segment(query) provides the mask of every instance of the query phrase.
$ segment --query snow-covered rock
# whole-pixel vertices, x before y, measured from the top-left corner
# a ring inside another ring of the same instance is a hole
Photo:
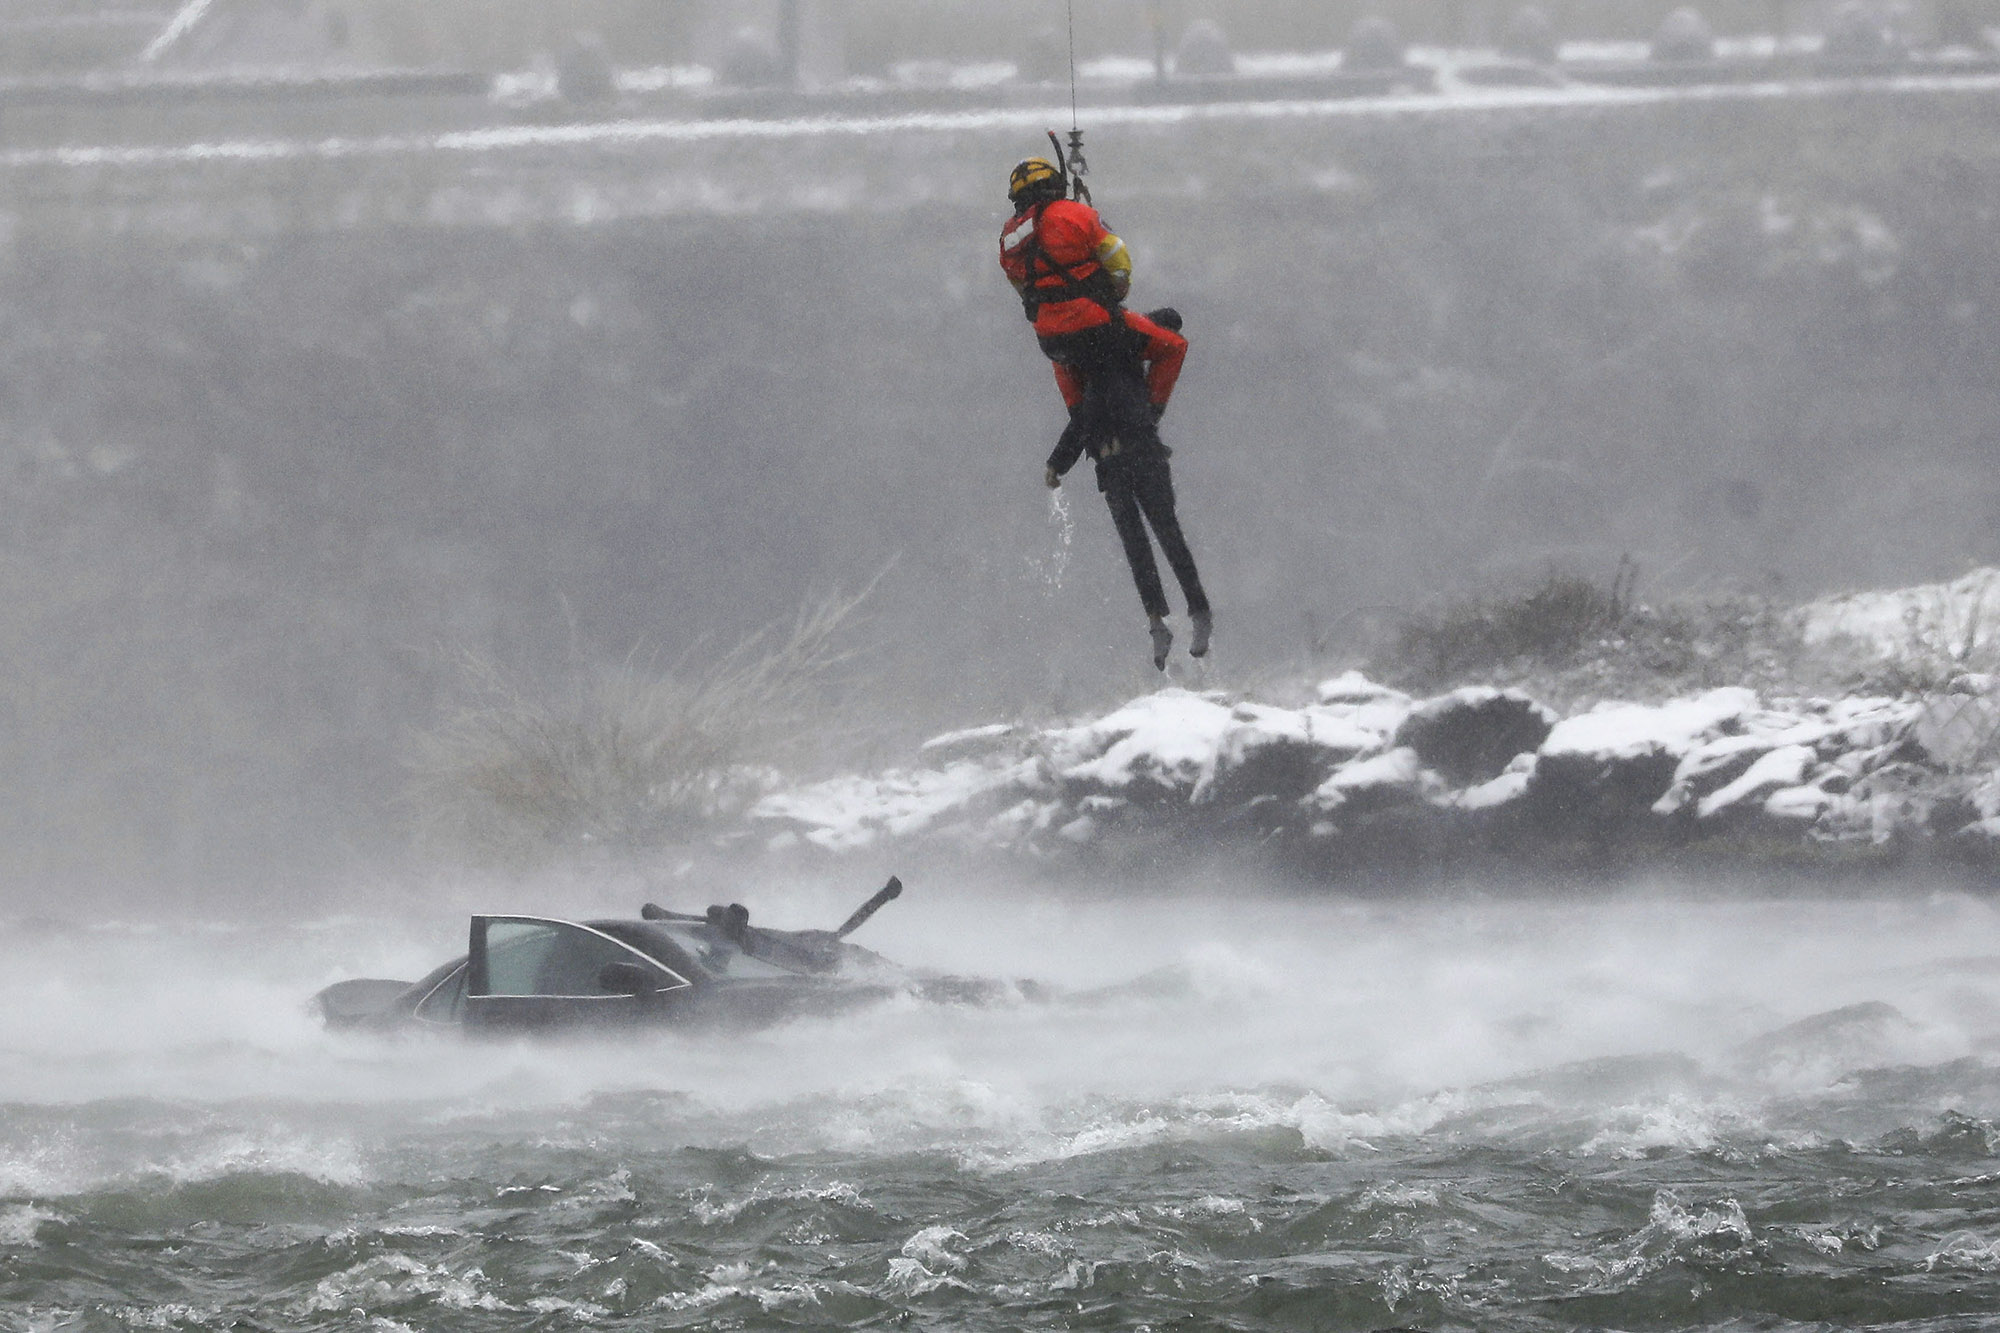
[[[1791,747],[1808,747],[1816,758],[1823,747],[1836,754],[1854,747],[1844,720],[1829,715],[1816,700],[1804,715],[1766,710],[1744,713],[1734,723],[1743,729],[1698,744],[1681,758],[1668,789],[1654,804],[1653,812],[1666,817],[1688,811],[1707,816],[1696,808],[1712,794],[1733,786],[1772,752]],[[1880,744],[1871,718],[1855,729],[1871,743]]]
[[[1527,795],[1544,825],[1606,828],[1621,826],[1649,812],[1671,788],[1682,760],[1702,744],[1742,730],[1745,718],[1756,711],[1759,703],[1753,691],[1733,686],[1655,705],[1607,704],[1557,723],[1542,745]]]
[[[1434,867],[1457,857],[1529,858],[1569,846],[1597,857],[1621,847],[1629,857],[1713,836],[1774,839],[1809,856],[1815,848],[1949,838],[1958,856],[2000,862],[2000,763],[1985,744],[1950,743],[1956,731],[2000,727],[1992,682],[1966,679],[1951,696],[1763,700],[1747,688],[1724,688],[1651,704],[1610,702],[1563,719],[1522,692],[1473,687],[1421,701],[1350,672],[1322,683],[1302,707],[1171,688],[1135,698],[1101,716],[1040,728],[1000,722],[947,733],[923,744],[909,767],[774,790],[750,812],[751,829],[770,845],[835,854],[917,843],[991,853],[1062,857],[1120,855],[1166,845],[1240,846],[1246,854],[1277,856],[1312,874],[1339,875],[1395,859]]]
[[[1416,751],[1407,747],[1400,747],[1379,755],[1345,765],[1328,778],[1312,795],[1312,804],[1325,813],[1344,810],[1351,813],[1423,797],[1432,789],[1437,780],[1426,771]]]
[[[1753,799],[1760,801],[1780,789],[1800,786],[1816,762],[1815,752],[1808,746],[1795,744],[1777,747],[1762,754],[1735,780],[1701,798],[1696,808],[1699,819],[1711,819]]]
[[[1044,734],[1049,761],[1061,782],[1074,793],[1118,792],[1134,800],[1186,800],[1212,771],[1221,742],[1237,724],[1233,709],[1219,697],[1170,688],[1135,700],[1097,721]]]
[[[1393,744],[1412,748],[1426,765],[1456,784],[1482,782],[1499,775],[1516,756],[1539,749],[1557,722],[1556,714],[1519,691],[1469,686],[1413,707],[1397,730]]]
[[[979,758],[995,752],[1017,736],[1019,729],[1011,723],[996,723],[947,732],[931,738],[920,745],[919,756],[934,764],[944,764],[958,759]]]
[[[1488,781],[1470,786],[1455,796],[1455,804],[1462,810],[1474,812],[1503,808],[1520,800],[1527,795],[1539,757],[1531,753],[1517,755],[1500,774]]]
[[[1661,704],[1602,704],[1588,712],[1556,723],[1540,749],[1545,759],[1560,760],[1579,758],[1613,761],[1649,758],[1669,753],[1678,758],[1704,740],[1724,734],[1759,706],[1755,692],[1743,687],[1728,687]]]
[[[1773,792],[1765,799],[1762,809],[1764,815],[1774,820],[1804,825],[1809,825],[1820,819],[1834,804],[1836,797],[1820,786],[1804,785],[1782,788]]]
[[[1671,815],[1687,809],[1710,793],[1733,782],[1776,746],[1777,742],[1766,733],[1722,737],[1697,746],[1682,757],[1674,772],[1673,780],[1667,791],[1653,804],[1655,814]]]
[[[1242,703],[1232,711],[1232,725],[1223,731],[1192,798],[1197,802],[1222,807],[1260,799],[1292,802],[1313,791],[1338,766],[1381,747],[1383,735],[1325,709],[1289,709]]]
[[[1324,704],[1360,704],[1388,700],[1396,701],[1406,706],[1411,702],[1410,696],[1373,681],[1360,671],[1350,670],[1320,682],[1315,691],[1318,701]]]

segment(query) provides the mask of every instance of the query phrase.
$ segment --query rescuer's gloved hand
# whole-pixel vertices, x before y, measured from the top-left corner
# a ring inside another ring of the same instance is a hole
[[[1045,474],[1044,479],[1046,487],[1053,490],[1060,487],[1062,478],[1053,467],[1045,467]]]

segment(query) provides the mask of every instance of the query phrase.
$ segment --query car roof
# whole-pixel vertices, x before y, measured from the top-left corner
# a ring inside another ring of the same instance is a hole
[[[812,972],[749,952],[741,943],[705,922],[662,921],[621,919],[601,919],[576,922],[634,946],[679,972],[693,967],[703,978],[724,981],[804,980],[813,976]]]

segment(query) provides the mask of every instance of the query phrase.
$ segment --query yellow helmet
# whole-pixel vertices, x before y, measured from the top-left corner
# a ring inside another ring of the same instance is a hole
[[[1064,187],[1064,175],[1058,167],[1042,157],[1031,157],[1020,162],[1013,169],[1009,177],[1008,198],[1017,204],[1030,195],[1045,194],[1060,197]]]

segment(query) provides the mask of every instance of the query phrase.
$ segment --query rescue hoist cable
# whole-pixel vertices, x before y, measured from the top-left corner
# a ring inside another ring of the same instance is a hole
[[[1048,134],[1068,182],[1070,197],[1089,204],[1093,202],[1088,187],[1081,178],[1088,172],[1088,166],[1083,151],[1083,132],[1080,128],[1078,113],[1076,47],[1074,33],[1074,0],[1066,0],[1069,73],[1072,113],[1072,126],[1068,136],[1068,146],[1066,152],[1053,130]]]
[[[1067,0],[1067,31],[1070,87],[1072,108],[1072,133],[1076,132],[1078,123],[1077,102],[1077,87],[1074,30],[1074,0]]]

